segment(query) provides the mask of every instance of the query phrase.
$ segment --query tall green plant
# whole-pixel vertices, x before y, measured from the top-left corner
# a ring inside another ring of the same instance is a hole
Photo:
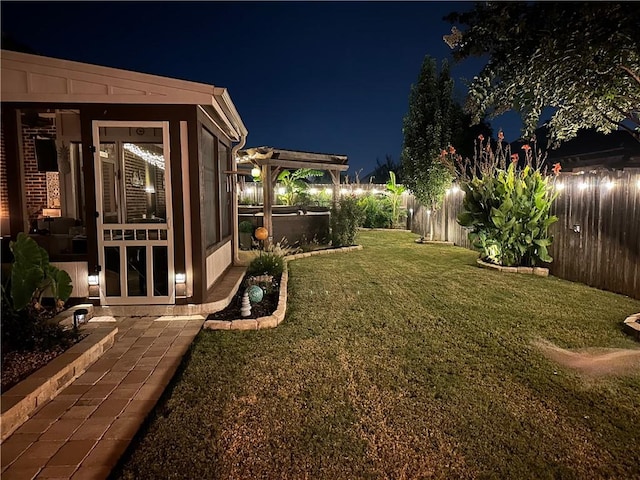
[[[465,193],[462,210],[458,216],[458,223],[462,226],[470,229],[469,238],[475,248],[479,250],[483,259],[496,264],[508,266],[534,266],[544,262],[553,262],[548,250],[553,238],[549,235],[549,227],[559,219],[550,213],[553,202],[557,196],[550,177],[542,173],[540,168],[532,165],[530,147],[526,149],[527,157],[526,165],[522,169],[518,167],[518,154],[512,154],[512,161],[506,169],[498,167],[504,160],[494,155],[485,157],[480,166],[472,168],[473,176],[462,183],[462,188]],[[553,171],[558,172],[559,164]]]
[[[357,200],[354,196],[344,196],[331,208],[331,218],[330,220],[332,245],[336,247],[341,246],[349,246],[354,245],[358,227],[362,226],[364,218],[364,213]]]
[[[277,180],[282,186],[285,189],[283,194],[278,195],[278,199],[285,205],[292,206],[297,204],[298,197],[307,190],[308,186],[303,180],[310,177],[319,177],[323,175],[322,171],[304,168],[293,171],[284,170],[278,175]]]
[[[47,252],[36,243],[33,239],[23,232],[19,232],[16,241],[10,242],[10,248],[15,260],[11,269],[11,287],[10,291],[12,307],[18,312],[31,304],[38,311],[41,305],[42,298],[46,290],[49,288],[55,301],[55,309],[60,310],[71,294],[72,290],[71,279],[68,273],[50,264]]]
[[[396,177],[394,172],[390,170],[389,175],[389,180],[386,185],[386,190],[390,199],[391,203],[392,213],[392,225],[395,225],[399,222],[402,196],[406,189],[403,185],[398,185],[396,182]]]

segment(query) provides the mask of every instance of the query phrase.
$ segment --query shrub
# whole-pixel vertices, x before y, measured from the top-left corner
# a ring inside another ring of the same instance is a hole
[[[345,196],[340,199],[338,203],[332,206],[330,224],[332,245],[336,247],[341,246],[349,246],[354,244],[358,227],[362,226],[364,219],[364,213],[354,196]]]
[[[284,268],[284,258],[276,253],[272,252],[262,252],[260,255],[252,260],[247,269],[247,275],[271,275],[277,278],[281,276]]]
[[[363,219],[362,226],[366,228],[389,228],[393,226],[393,222],[392,205],[389,197],[380,195],[369,194],[358,200],[358,206],[363,210]]]
[[[254,226],[253,225],[250,221],[244,220],[239,223],[239,232],[242,233],[247,233],[252,234],[254,230]]]
[[[552,261],[547,248],[553,242],[547,230],[558,218],[550,214],[551,206],[557,195],[554,191],[550,178],[542,173],[539,168],[532,165],[530,147],[525,145],[526,165],[523,169],[518,168],[519,155],[511,155],[512,161],[507,168],[497,168],[504,165],[504,157],[509,152],[503,152],[502,158],[491,157],[486,159],[480,169],[473,168],[473,177],[461,185],[465,195],[463,202],[463,209],[458,216],[458,224],[470,229],[469,238],[475,248],[480,250],[482,259],[496,264],[510,266],[534,266],[539,263]],[[559,164],[553,171],[558,172]]]

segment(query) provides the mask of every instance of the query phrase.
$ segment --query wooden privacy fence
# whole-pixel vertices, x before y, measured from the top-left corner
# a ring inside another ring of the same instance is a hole
[[[559,193],[552,210],[560,219],[550,229],[554,239],[549,251],[554,260],[548,267],[554,276],[640,299],[640,172],[637,168],[620,171],[602,171],[580,174],[561,174],[556,183]],[[463,192],[454,188],[446,196],[441,209],[431,213],[412,196],[407,199],[407,205],[411,210],[411,229],[415,234],[429,235],[428,220],[432,216],[434,239],[453,242],[457,245],[471,249],[466,230],[457,225],[456,217],[462,206]]]
[[[602,171],[580,174],[560,174],[555,186],[563,185],[552,211],[560,220],[550,228],[554,239],[549,251],[554,260],[548,267],[554,276],[640,299],[640,169],[629,169],[620,171]],[[463,191],[454,187],[446,194],[442,207],[432,213],[417,201],[413,195],[408,192],[402,195],[402,206],[408,209],[407,227],[417,234],[428,236],[430,232],[428,220],[432,220],[433,239],[447,241],[466,248],[472,248],[466,230],[458,225],[457,216],[462,207]],[[341,195],[353,194],[359,196],[368,193],[383,193],[386,185],[372,184],[340,185]],[[239,196],[257,203],[261,203],[262,189],[248,182]],[[311,185],[312,197],[324,194],[328,199],[332,185]]]

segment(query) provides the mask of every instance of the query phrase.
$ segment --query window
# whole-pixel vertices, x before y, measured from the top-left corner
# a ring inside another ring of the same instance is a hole
[[[232,200],[231,192],[230,177],[223,172],[230,170],[229,164],[228,147],[220,141],[218,143],[218,162],[220,201],[221,239],[231,235],[231,198]]]
[[[215,155],[215,137],[202,126],[200,138],[200,156],[203,172],[200,188],[203,200],[203,230],[205,237],[205,244],[208,248],[219,241],[218,230],[218,194],[219,186],[217,178],[217,167]]]

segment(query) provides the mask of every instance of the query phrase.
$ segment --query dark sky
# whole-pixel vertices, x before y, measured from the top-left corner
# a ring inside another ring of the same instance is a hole
[[[452,27],[441,18],[448,13],[472,8],[472,2],[115,2],[1,2],[2,31],[42,55],[206,83],[227,88],[249,132],[247,147],[267,145],[279,148],[348,155],[351,175],[362,168],[361,175],[368,173],[388,154],[398,161],[402,144],[402,120],[407,111],[410,87],[416,80],[425,54],[439,59],[450,58],[450,49],[441,39]],[[452,71],[460,99],[465,95],[465,80],[478,73],[483,64],[478,60],[468,60],[453,67]],[[517,139],[520,124],[515,115],[508,115],[493,123],[494,129],[504,128],[507,140]]]

